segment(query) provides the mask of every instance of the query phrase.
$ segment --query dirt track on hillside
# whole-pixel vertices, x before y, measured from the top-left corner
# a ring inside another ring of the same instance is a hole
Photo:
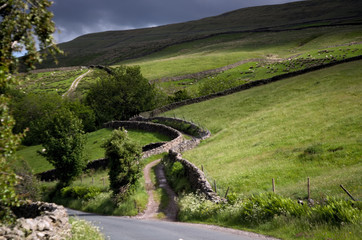
[[[90,69],[87,72],[81,75],[74,80],[71,86],[68,91],[63,94],[62,97],[68,96],[73,92],[74,92],[77,87],[79,83],[82,79],[84,77],[88,74],[92,72],[94,70]]]

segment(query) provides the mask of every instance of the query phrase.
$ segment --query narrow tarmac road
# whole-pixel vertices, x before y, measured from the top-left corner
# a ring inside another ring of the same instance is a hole
[[[236,230],[212,226],[197,224],[179,223],[166,221],[152,220],[142,220],[133,218],[109,216],[103,216],[91,213],[86,213],[68,209],[69,216],[74,216],[91,222],[96,226],[100,227],[101,232],[105,235],[106,239],[117,240],[260,240],[275,239],[252,233]]]

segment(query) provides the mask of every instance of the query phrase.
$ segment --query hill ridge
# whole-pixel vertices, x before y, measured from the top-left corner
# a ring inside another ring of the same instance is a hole
[[[67,55],[58,57],[60,67],[69,66],[100,64],[112,64],[120,62],[124,60],[148,55],[173,45],[206,38],[221,34],[251,31],[272,31],[291,30],[291,27],[298,28],[306,28],[317,27],[307,25],[314,24],[324,26],[351,25],[362,24],[362,2],[353,0],[346,1],[338,0],[333,1],[321,0],[307,0],[278,5],[271,5],[239,9],[216,16],[191,21],[183,23],[177,23],[157,27],[118,31],[111,31],[87,34],[65,43],[59,44],[59,46]],[[54,67],[54,65],[51,60],[47,60],[39,67],[44,68]]]

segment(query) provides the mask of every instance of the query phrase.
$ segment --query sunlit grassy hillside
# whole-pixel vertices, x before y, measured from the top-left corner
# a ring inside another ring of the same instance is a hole
[[[327,195],[347,197],[338,185],[343,184],[356,197],[361,199],[362,141],[362,61],[357,61],[306,74],[231,95],[196,104],[183,107],[164,114],[182,116],[202,124],[212,132],[212,137],[193,150],[184,153],[184,157],[199,166],[203,165],[209,178],[215,179],[222,194],[229,186],[232,192],[239,194],[248,194],[260,192],[271,191],[273,177],[276,181],[276,191],[283,195],[296,198],[305,198],[307,194],[307,177],[311,178],[312,198],[321,198]]]
[[[342,45],[347,45],[351,43],[362,43],[362,30],[360,26],[342,26],[340,27],[328,27],[280,32],[267,32],[249,33],[227,34],[216,36],[202,40],[198,40],[169,47],[159,52],[149,55],[145,57],[121,62],[121,64],[134,65],[139,65],[145,77],[151,80],[162,78],[188,74],[225,66],[243,60],[257,58],[268,60],[272,60],[294,56],[312,51],[331,48]]]

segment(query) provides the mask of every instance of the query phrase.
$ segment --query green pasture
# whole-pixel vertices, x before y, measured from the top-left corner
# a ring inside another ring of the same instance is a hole
[[[20,82],[19,89],[27,93],[31,92],[35,93],[44,92],[56,92],[60,95],[64,94],[70,87],[73,81],[79,76],[87,71],[86,69],[82,70],[61,70],[45,72],[37,73],[30,73],[26,74],[18,75],[18,78]]]
[[[198,72],[225,66],[242,60],[254,58],[268,59],[283,58],[331,47],[362,41],[362,29],[358,26],[345,26],[341,27],[329,27],[313,29],[296,30],[277,32],[264,32],[225,34],[212,37],[205,39],[174,45],[153,54],[137,59],[120,62],[120,64],[133,65],[140,65],[144,76],[150,80]]]
[[[276,183],[276,192],[284,196],[303,199],[307,197],[307,178],[310,177],[312,198],[320,199],[327,195],[348,198],[338,185],[343,184],[355,197],[361,199],[362,141],[362,117],[361,113],[362,105],[362,61],[351,62],[284,80],[231,95],[183,107],[164,114],[171,116],[175,115],[184,117],[200,123],[211,131],[212,137],[206,140],[197,148],[184,153],[184,157],[200,167],[202,164],[210,181],[216,180],[220,194],[224,194],[228,186],[233,193],[249,195],[254,193],[270,192],[272,188],[272,178]]]
[[[42,149],[41,145],[27,147],[23,146],[17,152],[18,161],[14,163],[17,165],[21,164],[21,159],[25,160],[33,170],[36,173],[42,172],[53,168],[53,166],[43,157],[38,154],[37,151]],[[85,156],[88,161],[104,158],[104,150],[101,146],[110,136],[112,130],[104,128],[100,130],[87,134],[87,141],[85,147]],[[137,142],[141,146],[151,143],[165,141],[171,140],[166,136],[159,133],[151,132],[147,132],[139,130],[128,130],[129,137]]]

